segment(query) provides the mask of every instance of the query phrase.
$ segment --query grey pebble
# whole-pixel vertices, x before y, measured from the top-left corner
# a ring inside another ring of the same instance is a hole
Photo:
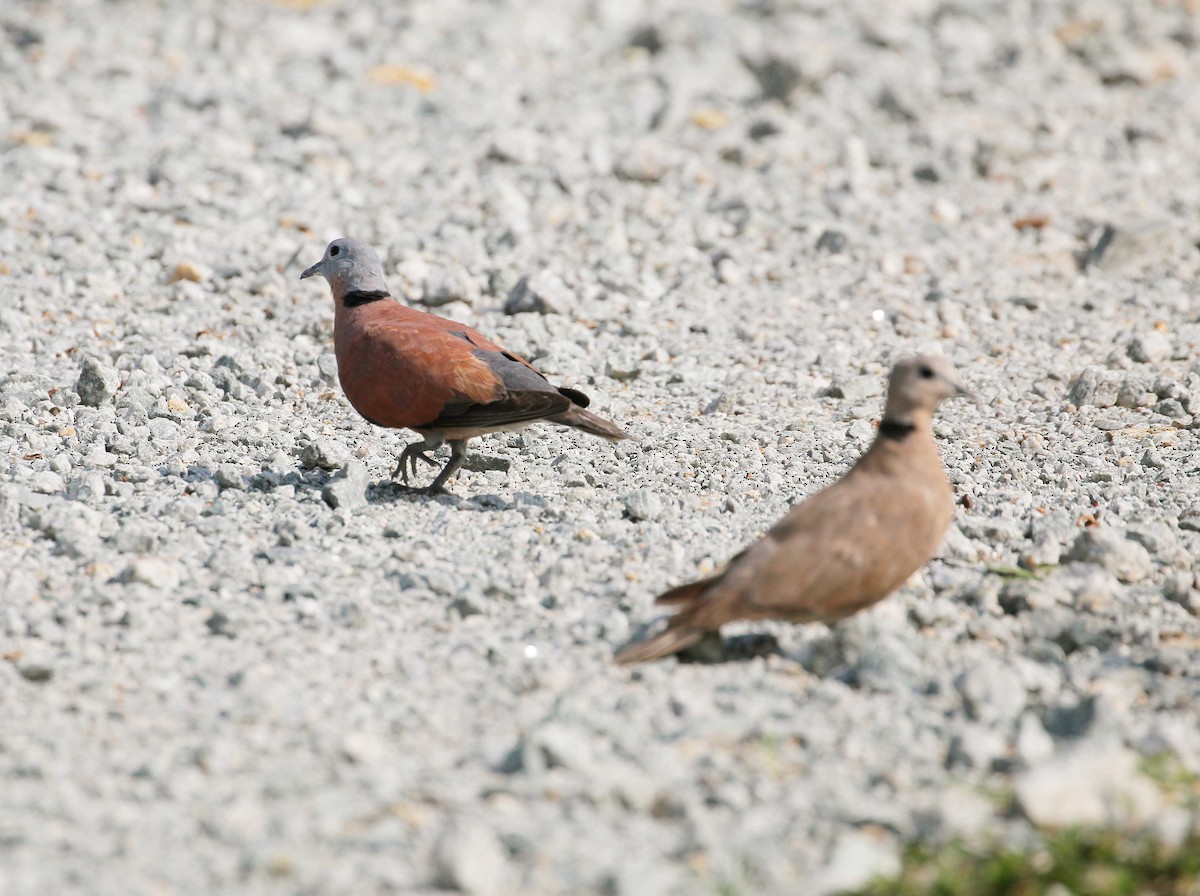
[[[92,356],[84,359],[75,387],[82,404],[93,407],[99,407],[112,401],[120,384],[120,375],[117,370]]]
[[[1121,531],[1105,526],[1081,530],[1068,552],[1069,559],[1086,563],[1094,563],[1113,573],[1122,582],[1130,583],[1139,581],[1151,573],[1153,560],[1143,545],[1126,537]]]
[[[237,489],[241,489],[245,487],[245,478],[242,470],[238,465],[230,463],[223,463],[218,466],[213,477],[217,484],[223,488]]]
[[[333,383],[337,382],[338,374],[338,364],[336,356],[332,353],[323,353],[317,360],[317,365],[320,375],[326,382]]]
[[[331,508],[352,510],[364,507],[367,503],[366,489],[369,484],[367,470],[363,462],[352,458],[345,463],[342,468],[322,489],[322,498]]]
[[[326,438],[318,438],[304,446],[301,450],[299,459],[302,467],[309,469],[338,470],[345,466],[350,459],[350,453],[342,444]]]
[[[528,312],[543,314],[559,314],[571,309],[574,304],[574,297],[559,276],[548,270],[542,270],[521,277],[509,292],[504,304],[504,313],[511,315]]]
[[[635,521],[655,521],[662,515],[664,508],[662,500],[653,490],[643,488],[627,494],[623,500],[626,516]]]
[[[1127,346],[1127,353],[1132,360],[1141,363],[1158,363],[1170,357],[1173,348],[1171,339],[1165,334],[1156,330],[1151,330],[1134,337]]]
[[[455,819],[442,834],[436,850],[435,863],[436,871],[434,883],[438,886],[477,896],[492,896],[506,891],[509,885],[509,870],[506,852],[494,833],[483,823],[468,819]]]
[[[1078,826],[1126,829],[1140,828],[1157,816],[1163,806],[1163,797],[1153,783],[1139,772],[1137,754],[1115,744],[1085,741],[1060,755],[1052,756],[1020,775],[1015,782],[1016,797],[1021,811],[1036,825],[1057,828]]]
[[[22,678],[30,682],[39,683],[49,682],[54,676],[54,666],[44,661],[23,658],[17,661],[17,669]]]

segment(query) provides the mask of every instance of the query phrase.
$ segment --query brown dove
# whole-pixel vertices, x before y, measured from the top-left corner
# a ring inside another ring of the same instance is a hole
[[[436,493],[463,466],[468,440],[487,433],[520,429],[542,419],[612,440],[627,438],[627,434],[613,423],[586,410],[590,398],[575,389],[554,387],[533,365],[461,323],[411,309],[391,299],[379,257],[369,244],[343,237],[329,244],[321,261],[305,270],[300,279],[320,275],[329,282],[335,305],[334,338],[339,380],[349,402],[368,422],[384,427],[413,429],[424,439],[406,446],[393,473],[407,483],[410,466],[415,475],[417,459],[436,466],[429,453],[448,441],[451,457],[427,489]]]
[[[661,633],[626,646],[616,654],[617,663],[630,664],[658,659],[689,647],[707,633],[736,620],[781,619],[793,622],[833,622],[880,601],[906,581],[937,549],[953,515],[953,495],[931,431],[932,414],[942,399],[967,394],[953,366],[944,358],[920,355],[899,360],[891,372],[883,418],[873,443],[844,477],[800,503],[759,540],[740,553],[715,575],[668,590],[656,602],[678,607]]]

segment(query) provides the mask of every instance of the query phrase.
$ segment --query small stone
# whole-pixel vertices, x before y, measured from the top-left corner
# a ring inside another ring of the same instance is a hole
[[[356,459],[350,459],[343,467],[339,473],[325,485],[322,491],[322,497],[332,509],[356,509],[367,505],[366,489],[368,485],[367,469],[363,463]]]
[[[325,353],[320,356],[317,361],[317,365],[320,376],[325,380],[332,383],[336,381],[338,376],[338,366],[336,355],[332,353]]]
[[[1172,398],[1168,398],[1157,403],[1154,407],[1155,412],[1172,419],[1177,420],[1182,420],[1191,416],[1179,400]]]
[[[1031,713],[1025,713],[1019,723],[1015,746],[1016,754],[1027,767],[1032,767],[1052,756],[1054,752],[1054,741],[1035,714]]]
[[[302,467],[309,469],[317,468],[327,470],[335,470],[340,468],[348,462],[350,458],[349,452],[341,443],[325,438],[318,438],[302,448],[299,459]]]
[[[882,386],[879,376],[867,376],[863,375],[836,382],[828,388],[827,393],[830,397],[857,402],[882,394]]]
[[[97,407],[112,401],[120,382],[120,376],[116,369],[104,364],[94,357],[89,357],[84,360],[75,388],[83,405]]]
[[[1128,356],[1137,363],[1157,363],[1170,358],[1172,351],[1172,342],[1166,334],[1156,330],[1152,330],[1134,337],[1128,344],[1126,351]]]
[[[958,677],[955,683],[970,717],[993,726],[1005,725],[1016,719],[1026,707],[1027,695],[1022,683],[1014,676],[1009,665],[991,661],[975,662]]]
[[[501,132],[495,135],[487,153],[488,158],[495,161],[518,164],[531,164],[537,161],[540,141],[539,135],[534,131],[526,129],[515,129]]]
[[[438,307],[454,302],[463,302],[470,305],[476,304],[481,295],[480,285],[461,264],[449,266],[432,266],[424,282],[419,301],[426,306]]]
[[[628,41],[629,46],[646,50],[650,55],[657,55],[665,46],[663,37],[658,27],[652,23],[645,23],[635,28],[629,36]]]
[[[816,249],[830,254],[839,254],[846,249],[848,242],[847,238],[842,232],[835,230],[826,230],[821,233],[816,244]]]
[[[205,279],[205,274],[199,266],[193,263],[185,261],[177,263],[170,276],[168,282],[173,283],[181,281],[186,281],[198,283]]]
[[[731,258],[725,257],[716,263],[716,274],[719,282],[726,285],[736,285],[741,283],[744,279],[744,275],[740,266]]]
[[[1040,583],[1046,590],[1057,597],[1066,594],[1074,609],[1095,613],[1103,613],[1110,609],[1120,587],[1117,576],[1110,570],[1090,562],[1072,562],[1055,569],[1048,578]]]
[[[18,672],[25,680],[36,683],[43,683],[51,680],[54,675],[54,668],[47,662],[31,659],[22,659],[17,662],[16,667]]]
[[[1043,532],[1034,537],[1031,545],[1022,552],[1018,559],[1019,565],[1030,570],[1035,570],[1043,566],[1053,566],[1060,562],[1064,549],[1064,543],[1053,533]]]
[[[934,201],[932,212],[935,219],[942,223],[951,225],[959,223],[963,214],[959,207],[945,198],[939,198]],[[1013,302],[1024,307],[1030,307],[1027,299],[1022,301],[1023,297],[1017,297]],[[1036,302],[1034,302],[1031,310],[1036,309]]]
[[[500,472],[507,473],[511,468],[511,461],[508,457],[472,453],[468,456],[463,465],[463,469],[472,472]]]
[[[662,179],[671,167],[672,159],[666,148],[657,142],[643,139],[632,147],[614,165],[614,174],[623,179],[643,183],[655,183]]]
[[[867,443],[873,440],[876,434],[875,427],[867,420],[859,419],[850,424],[846,429],[847,436],[850,441],[862,444]]]
[[[1140,461],[1141,466],[1152,469],[1162,469],[1166,467],[1166,462],[1160,453],[1152,447],[1146,449]]]
[[[974,790],[962,785],[952,784],[937,797],[937,815],[941,831],[947,838],[964,840],[970,844],[985,836],[994,828],[996,813],[994,806],[983,796]]]
[[[966,536],[977,541],[990,542],[1014,543],[1025,539],[1026,523],[1014,517],[1000,517],[968,516],[959,520],[959,527]]]
[[[483,614],[483,610],[475,600],[468,596],[463,595],[454,599],[447,607],[448,611],[460,618],[466,618],[470,616]]]
[[[1193,505],[1187,509],[1180,515],[1178,523],[1180,529],[1189,531],[1200,532],[1200,504]]]
[[[752,57],[743,55],[742,62],[758,82],[761,98],[765,100],[776,100],[786,104],[794,91],[803,81],[803,73],[791,60],[769,52]]]
[[[384,745],[378,738],[366,732],[356,731],[345,735],[341,744],[342,755],[351,762],[362,765],[376,763],[382,760],[386,753]]]
[[[106,493],[104,476],[100,472],[89,471],[73,478],[68,485],[67,494],[71,499],[81,501],[94,501],[104,498]]]
[[[130,565],[127,575],[128,581],[145,584],[158,589],[169,590],[176,588],[180,582],[180,574],[175,565],[154,557],[144,557],[136,560]]]
[[[1117,407],[1134,408],[1150,407],[1158,400],[1148,380],[1141,376],[1130,376],[1122,380],[1118,388],[1118,393],[1116,403]]]
[[[1112,407],[1116,404],[1121,382],[1118,374],[1098,367],[1087,367],[1072,381],[1067,398],[1068,402],[1077,407],[1088,405],[1104,408]]]
[[[627,381],[637,379],[641,373],[641,361],[636,351],[629,348],[619,348],[609,354],[606,360],[606,376],[621,381]]]
[[[1140,544],[1153,556],[1164,557],[1175,550],[1178,544],[1178,539],[1173,529],[1166,523],[1159,520],[1145,520],[1130,523],[1124,532],[1127,538]]]
[[[179,436],[179,429],[177,425],[169,419],[158,417],[151,420],[148,425],[151,437],[157,441],[168,441],[173,442],[177,440]]]
[[[503,309],[506,314],[512,315],[529,312],[544,314],[555,314],[571,307],[574,303],[574,296],[557,275],[547,269],[522,277],[508,294]]]
[[[530,771],[552,768],[564,768],[589,774],[597,765],[589,733],[577,726],[556,722],[548,722],[537,729],[525,742],[523,752],[523,770]]]
[[[224,463],[219,465],[214,475],[215,482],[223,488],[242,489],[245,485],[245,481],[242,470],[238,465],[231,463]]]
[[[1131,225],[1119,229],[1112,226],[1105,227],[1089,251],[1086,266],[1093,266],[1108,274],[1131,275],[1153,266],[1161,266],[1169,263],[1180,241],[1180,235],[1170,223],[1151,222]]]
[[[949,765],[982,770],[999,770],[1007,753],[1007,746],[1004,735],[999,730],[978,724],[970,724],[963,727],[952,739],[948,751],[947,760]]]
[[[892,879],[900,874],[902,866],[898,845],[889,837],[876,835],[863,831],[854,830],[840,835],[834,845],[824,868],[819,871],[809,892],[819,895],[861,890],[877,878]]]
[[[205,622],[206,626],[211,634],[231,638],[235,637],[236,632],[236,628],[231,618],[222,611],[218,609],[213,609]]]
[[[652,521],[660,517],[664,509],[662,500],[656,493],[649,489],[639,489],[625,496],[624,505],[626,516],[635,521]]]
[[[1149,575],[1153,567],[1153,561],[1148,551],[1140,544],[1127,538],[1119,531],[1107,526],[1102,526],[1082,530],[1069,550],[1068,559],[1086,563],[1094,563],[1113,573],[1119,581],[1126,583],[1137,582]]]
[[[435,885],[479,896],[491,896],[506,891],[509,874],[507,853],[498,838],[489,828],[474,820],[458,819],[451,823],[441,836],[435,855]]]
[[[1099,744],[1087,741],[1061,755],[1050,758],[1019,776],[1015,783],[1017,802],[1022,812],[1036,825],[1053,828],[1080,827],[1139,828],[1151,823],[1157,816],[1164,803],[1163,797],[1151,781],[1138,772],[1138,756],[1118,744]]]
[[[41,471],[32,476],[28,486],[35,492],[41,494],[60,494],[66,486],[62,476],[50,471]]]
[[[706,405],[702,411],[703,415],[711,415],[717,413],[731,413],[737,405],[734,398],[727,393],[722,392]]]
[[[1197,577],[1190,572],[1179,572],[1167,578],[1163,591],[1165,597],[1181,606],[1193,615],[1200,615],[1200,591],[1195,586]]]

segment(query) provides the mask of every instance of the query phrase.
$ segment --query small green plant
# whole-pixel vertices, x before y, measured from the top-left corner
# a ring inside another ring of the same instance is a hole
[[[1169,750],[1141,758],[1139,766],[1142,773],[1156,783],[1163,792],[1187,804],[1194,804],[1200,801],[1200,776],[1186,768],[1177,756]]]
[[[1071,830],[1047,835],[1042,847],[1023,853],[1003,847],[978,850],[955,844],[934,851],[921,845],[909,848],[899,879],[875,882],[855,896],[1040,896],[1056,883],[1077,896],[1191,896],[1200,891],[1200,837],[1194,836],[1177,849],[1166,849],[1151,838],[1118,833]]]

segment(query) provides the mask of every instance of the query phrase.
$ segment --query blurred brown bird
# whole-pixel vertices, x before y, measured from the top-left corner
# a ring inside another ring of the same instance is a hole
[[[409,467],[415,475],[417,459],[436,466],[429,453],[449,441],[451,457],[427,490],[438,493],[463,464],[469,439],[491,432],[520,429],[542,419],[612,440],[629,437],[612,422],[586,410],[590,398],[575,389],[553,387],[531,363],[508,351],[464,324],[412,309],[392,300],[386,287],[381,261],[371,245],[343,237],[330,243],[321,261],[302,272],[301,280],[318,274],[328,280],[335,302],[334,339],[340,384],[352,406],[369,422],[383,427],[414,429],[424,440],[406,446],[393,473],[408,483]]]
[[[687,648],[707,633],[735,620],[781,619],[793,622],[835,621],[870,606],[896,589],[935,552],[953,516],[953,495],[931,431],[933,410],[945,398],[968,394],[951,364],[941,357],[917,356],[900,360],[891,372],[883,419],[873,444],[843,478],[794,507],[779,523],[713,576],[670,589],[655,602],[679,607],[660,634],[625,646],[616,656],[617,663],[632,664],[661,658]]]

